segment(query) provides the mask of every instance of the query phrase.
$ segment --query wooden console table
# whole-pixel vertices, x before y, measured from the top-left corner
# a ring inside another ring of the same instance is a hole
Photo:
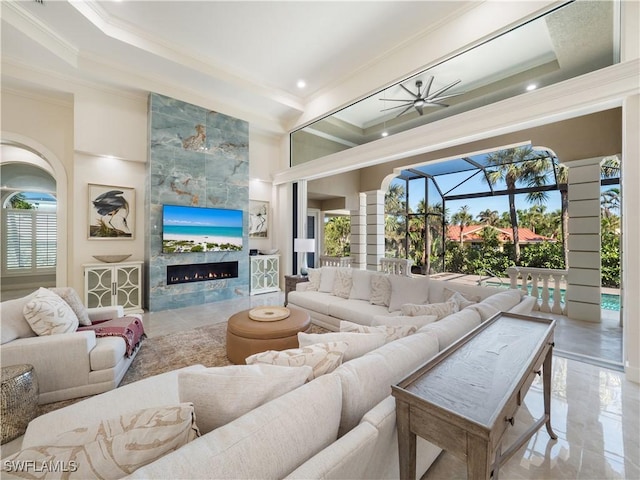
[[[442,352],[397,385],[392,386],[392,393],[396,400],[396,414],[401,479],[416,479],[416,434],[467,462],[467,479],[498,479],[499,467],[524,444],[544,423],[551,438],[556,439],[550,423],[550,397],[553,336],[556,321],[507,313],[499,313]],[[516,412],[536,375],[542,367],[545,414],[506,450],[502,453],[502,440],[509,426],[513,425]]]

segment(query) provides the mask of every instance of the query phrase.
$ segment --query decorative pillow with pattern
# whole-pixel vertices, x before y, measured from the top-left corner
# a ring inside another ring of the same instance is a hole
[[[306,290],[314,291],[318,291],[319,289],[321,278],[321,269],[313,268],[308,268],[308,274],[309,284]]]
[[[454,301],[458,306],[458,310],[462,310],[462,309],[479,302],[480,298],[479,296],[467,295],[460,292],[450,290],[445,287],[444,292],[446,301]]]
[[[429,304],[406,304],[401,307],[402,315],[412,316],[427,315],[436,315],[438,320],[458,311],[459,311],[458,304],[452,300],[446,301],[448,302]]]
[[[371,276],[371,289],[370,304],[377,305],[389,306],[391,295],[391,285],[388,274],[375,274]]]
[[[79,322],[77,317],[67,302],[58,295],[47,289],[41,287],[36,294],[23,308],[23,313],[25,318],[35,333],[40,336],[74,332],[78,329]]]
[[[340,321],[340,332],[371,333],[378,333],[380,332],[385,333],[386,338],[385,343],[387,343],[412,334],[416,332],[418,328],[416,325],[391,325],[371,326],[367,326],[345,321]]]
[[[203,370],[183,371],[178,374],[179,401],[193,403],[199,429],[203,435],[230,422],[255,408],[304,384],[312,371],[311,366],[294,367],[257,364],[253,365],[237,365],[207,368]]]
[[[266,364],[296,367],[307,365],[312,367],[312,371],[308,376],[308,381],[331,372],[341,365],[345,353],[348,347],[347,342],[328,342],[295,349],[290,349],[281,351],[271,350],[249,356],[245,359],[246,365],[259,364]]]
[[[58,295],[69,305],[76,315],[81,326],[91,326],[92,322],[89,318],[87,308],[85,307],[76,291],[71,287],[57,287],[48,289]]]
[[[338,332],[322,333],[318,334],[299,332],[298,337],[299,346],[304,347],[319,343],[326,343],[332,341],[343,341],[347,342],[348,346],[343,358],[343,363],[355,358],[360,357],[366,353],[379,347],[386,343],[386,332],[365,334],[354,332]]]
[[[33,465],[33,470],[41,473],[37,478],[41,479],[62,478],[62,472],[56,469],[51,469],[51,465],[63,465],[70,471],[69,478],[86,479],[90,478],[119,479],[177,449],[199,436],[199,431],[195,424],[193,405],[187,403],[173,406],[149,408],[104,421],[82,428],[78,428],[58,435],[54,444],[30,447],[4,459],[1,465],[4,471],[20,462]],[[20,472],[13,471],[14,476]]]
[[[351,291],[352,285],[352,268],[338,268],[335,275],[332,293],[335,297],[336,296],[343,298],[348,299]]]

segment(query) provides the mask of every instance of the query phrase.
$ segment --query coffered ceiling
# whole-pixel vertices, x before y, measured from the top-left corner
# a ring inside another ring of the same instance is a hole
[[[340,1],[336,2],[288,1],[98,1],[67,2],[59,0],[27,1],[1,1],[2,27],[2,84],[72,93],[75,85],[100,85],[143,93],[150,91],[189,98],[201,98],[229,108],[236,115],[259,124],[286,124],[303,112],[306,102],[326,89],[334,87],[360,70],[379,60],[449,19],[473,7],[479,2],[455,1]],[[298,79],[304,79],[308,86],[302,90],[296,86]]]

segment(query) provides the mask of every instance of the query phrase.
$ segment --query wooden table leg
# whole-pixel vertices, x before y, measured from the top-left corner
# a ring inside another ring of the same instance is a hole
[[[544,411],[546,419],[545,425],[547,432],[552,439],[557,439],[557,435],[553,432],[551,424],[551,414],[550,410],[551,404],[551,387],[552,365],[552,361],[553,343],[548,351],[543,364],[543,385]]]
[[[400,401],[396,398],[396,418],[398,441],[400,480],[415,480],[416,476],[416,434],[411,432],[409,418],[409,407],[408,403]]]
[[[490,457],[489,445],[487,441],[480,438],[467,434],[467,480],[486,480],[490,478],[492,466],[492,459]]]

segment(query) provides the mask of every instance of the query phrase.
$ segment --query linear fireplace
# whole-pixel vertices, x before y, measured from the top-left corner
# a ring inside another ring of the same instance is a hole
[[[231,261],[229,262],[222,262],[194,264],[172,265],[167,266],[167,285],[205,281],[226,279],[238,277],[238,261]]]

